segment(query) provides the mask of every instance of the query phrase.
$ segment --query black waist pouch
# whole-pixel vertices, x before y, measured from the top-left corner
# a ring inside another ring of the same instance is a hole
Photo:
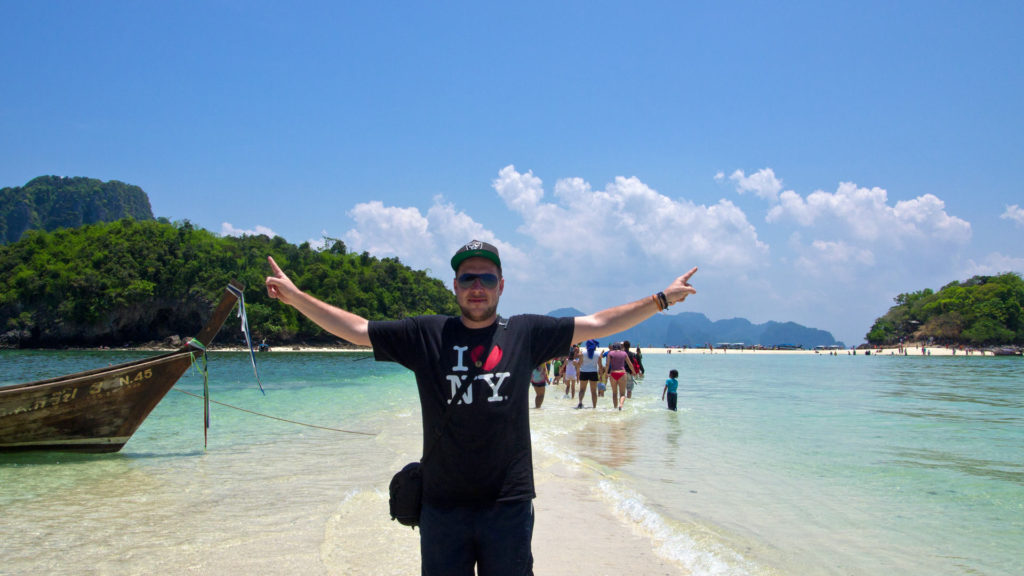
[[[393,476],[389,488],[389,505],[391,518],[406,526],[414,527],[419,524],[422,502],[422,479],[420,462],[413,462],[408,464],[400,471]]]

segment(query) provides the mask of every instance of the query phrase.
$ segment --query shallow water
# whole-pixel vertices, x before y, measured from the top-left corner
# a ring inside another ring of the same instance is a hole
[[[542,410],[530,412],[538,464],[556,458],[591,474],[610,508],[649,538],[652,549],[698,574],[1024,574],[1024,383],[1024,364],[1019,358],[687,355],[648,355],[644,358],[648,373],[623,411],[611,410],[611,398],[600,399],[598,410],[574,410],[575,403],[551,388]],[[110,574],[251,572],[255,573],[404,574],[416,571],[416,533],[387,520],[385,491],[392,473],[419,453],[421,435],[413,377],[402,368],[351,354],[272,353],[258,356],[266,397],[259,393],[245,354],[213,353],[210,362],[212,399],[285,419],[376,435],[364,436],[277,422],[214,404],[208,449],[203,448],[202,401],[172,390],[121,452],[113,455],[0,454],[0,573]],[[0,384],[32,380],[138,358],[123,352],[4,352],[0,352]],[[659,395],[670,368],[680,370],[679,413],[666,411]],[[177,388],[200,393],[203,381],[190,372]]]

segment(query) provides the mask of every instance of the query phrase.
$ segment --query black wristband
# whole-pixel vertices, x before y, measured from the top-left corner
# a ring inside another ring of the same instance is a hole
[[[657,296],[661,302],[663,309],[668,309],[669,305],[666,295],[662,292],[657,292]]]

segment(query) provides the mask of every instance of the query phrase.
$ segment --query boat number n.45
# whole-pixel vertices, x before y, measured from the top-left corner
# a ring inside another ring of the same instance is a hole
[[[126,374],[117,378],[118,379],[94,383],[90,388],[90,394],[98,394],[108,390],[114,390],[130,386],[138,385],[144,381],[152,378],[153,374],[151,369],[146,369],[133,374]]]

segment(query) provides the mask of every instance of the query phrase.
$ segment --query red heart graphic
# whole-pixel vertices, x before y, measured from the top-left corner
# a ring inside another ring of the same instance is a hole
[[[500,361],[502,357],[502,350],[496,344],[491,350],[484,365],[484,371],[490,371],[495,368]]]
[[[471,360],[475,366],[480,366],[480,360],[485,350],[483,346],[477,346],[471,350],[470,354]]]

